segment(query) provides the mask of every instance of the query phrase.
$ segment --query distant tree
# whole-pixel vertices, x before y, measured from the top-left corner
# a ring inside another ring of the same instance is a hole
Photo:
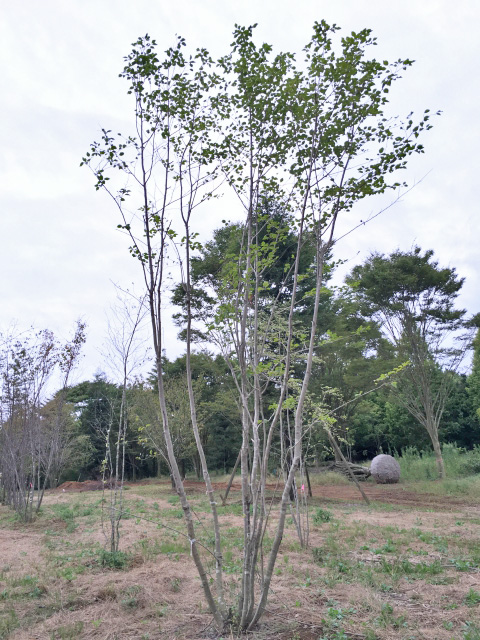
[[[111,421],[105,436],[104,449],[105,453],[102,468],[102,477],[105,491],[108,485],[108,512],[110,527],[106,535],[110,543],[110,552],[115,553],[119,550],[120,530],[120,522],[123,512],[123,493],[126,465],[126,459],[129,431],[129,397],[128,390],[139,367],[145,363],[146,355],[145,339],[141,337],[141,325],[148,311],[143,299],[138,300],[127,293],[122,294],[118,291],[117,299],[110,309],[108,328],[108,335],[104,351],[109,367],[116,379],[119,387],[118,421]]]
[[[65,464],[65,459],[72,443],[72,436],[68,423],[68,413],[65,406],[69,378],[78,361],[85,338],[85,324],[78,321],[72,341],[61,346],[51,331],[27,332],[20,340],[7,335],[0,356],[0,470],[4,499],[28,522],[40,508],[46,488],[55,485]],[[47,385],[55,371],[61,375],[62,387],[47,409],[45,405],[46,401]]]
[[[225,293],[225,284],[231,274],[233,264],[245,266],[245,240],[246,228],[245,224],[224,221],[223,226],[213,231],[213,238],[205,243],[199,250],[200,255],[191,257],[191,274],[192,282],[190,295],[193,320],[198,322],[194,334],[197,339],[207,341],[212,340],[212,334],[206,330]],[[254,215],[254,222],[256,229],[258,251],[269,256],[264,261],[261,274],[262,284],[259,294],[259,307],[267,308],[274,301],[280,307],[290,301],[293,291],[293,268],[298,242],[294,216],[281,204],[264,198]],[[305,233],[300,253],[299,276],[296,286],[296,318],[304,317],[306,324],[311,317],[313,301],[311,291],[315,284],[314,277],[315,256],[314,239],[312,233]],[[177,325],[183,329],[179,336],[185,339],[186,309],[186,293],[184,283],[179,283],[173,290],[172,302],[182,307],[182,312],[174,315]],[[325,268],[325,281],[328,281],[328,266]]]
[[[89,462],[81,470],[79,478],[84,479],[88,478],[96,478],[101,476],[102,463],[105,457],[105,444],[107,435],[113,424],[118,424],[121,392],[117,385],[109,382],[104,373],[97,373],[92,381],[84,381],[75,385],[68,390],[67,401],[73,404],[79,421],[82,434],[88,437],[92,452]]]
[[[202,441],[210,468],[225,470],[234,465],[241,436],[239,412],[229,373],[225,363],[219,355],[214,357],[206,352],[192,354],[192,380],[198,411],[198,419]],[[167,407],[171,420],[172,441],[183,478],[192,468],[200,479],[201,469],[192,429],[188,397],[185,393],[186,383],[186,357],[182,356],[173,361],[164,358],[163,368],[165,379],[164,383]],[[132,390],[131,419],[140,433],[140,439],[147,448],[169,467],[167,452],[162,429],[156,384],[156,376],[152,376],[148,385],[137,385]]]
[[[480,329],[478,329],[473,343],[474,352],[473,357],[472,370],[467,380],[467,391],[471,406],[472,412],[477,426],[480,430]]]
[[[80,422],[77,417],[74,405],[62,399],[61,395],[66,395],[62,388],[41,409],[40,414],[42,431],[55,441],[54,452],[51,471],[50,486],[53,487],[67,480],[76,480],[81,477],[85,469],[90,465],[94,451],[89,437],[82,432]]]
[[[316,351],[311,389],[312,393],[323,401],[336,420],[334,430],[341,438],[341,444],[345,446],[347,458],[351,457],[351,451],[355,449],[355,437],[352,420],[358,404],[362,401],[364,393],[373,389],[377,378],[384,372],[392,369],[394,361],[394,350],[391,344],[383,335],[377,322],[372,318],[364,317],[359,301],[350,291],[343,288],[332,296],[329,303],[327,331],[322,336]]]
[[[440,268],[433,259],[433,251],[422,252],[418,246],[409,252],[396,251],[389,256],[373,253],[364,264],[354,268],[348,280],[356,288],[359,298],[365,306],[365,311],[374,317],[395,347],[398,360],[409,363],[392,388],[397,401],[408,410],[427,431],[435,453],[439,476],[443,478],[445,473],[439,436],[439,428],[449,394],[455,379],[455,374],[463,358],[468,342],[464,334],[459,335],[459,331],[466,328],[465,310],[455,308],[455,301],[464,281],[458,277],[454,268]]]

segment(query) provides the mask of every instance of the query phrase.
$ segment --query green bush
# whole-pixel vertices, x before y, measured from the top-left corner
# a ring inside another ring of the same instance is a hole
[[[324,510],[320,508],[317,508],[315,513],[313,516],[313,522],[315,525],[319,525],[323,523],[330,522],[332,518],[332,513],[327,510]]]
[[[102,549],[100,555],[100,560],[102,565],[109,568],[116,569],[125,569],[129,566],[131,557],[128,553],[121,551],[109,551]]]

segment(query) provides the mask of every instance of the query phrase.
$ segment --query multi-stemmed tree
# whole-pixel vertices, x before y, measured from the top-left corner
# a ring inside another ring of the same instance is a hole
[[[271,45],[255,45],[252,28],[236,27],[231,52],[215,63],[203,48],[190,56],[184,55],[182,38],[160,61],[154,41],[147,36],[136,41],[122,74],[129,82],[135,106],[135,134],[126,137],[104,130],[101,141],[93,144],[81,163],[90,165],[96,177],[96,189],[106,189],[114,199],[121,217],[119,227],[130,237],[130,251],[142,270],[150,312],[163,433],[170,466],[183,509],[193,557],[209,607],[219,628],[232,625],[239,631],[252,629],[264,612],[276,559],[284,531],[291,490],[302,459],[304,407],[312,372],[325,261],[332,249],[337,219],[364,198],[398,187],[397,171],[405,168],[408,157],[423,150],[416,138],[430,126],[427,112],[419,122],[390,120],[384,115],[390,86],[411,63],[406,59],[390,64],[370,58],[366,52],[376,43],[368,29],[341,39],[337,54],[332,40],[337,29],[323,22],[314,24],[313,35],[303,52],[305,60],[298,65],[292,53],[273,54]],[[241,414],[242,442],[240,452],[244,522],[243,571],[237,603],[227,602],[217,502],[210,479],[197,418],[191,366],[195,294],[192,279],[192,258],[200,246],[198,234],[202,221],[195,211],[226,189],[238,197],[240,215],[239,250],[224,263],[216,291],[210,296],[211,314],[206,327],[221,348],[236,386]],[[213,536],[214,581],[210,583],[173,445],[164,385],[162,328],[167,269],[173,256],[180,264],[185,317],[186,375],[192,428],[211,509]],[[264,557],[263,548],[268,519],[266,480],[273,439],[286,406],[291,411],[289,468],[285,476],[275,522],[272,547]],[[296,241],[273,289],[267,278],[274,269],[285,229],[265,215],[265,203],[278,203],[294,227]],[[311,310],[307,330],[297,331],[296,318],[300,295]],[[308,250],[310,289],[302,290],[302,263]],[[303,359],[302,377],[292,382],[293,362]],[[263,400],[273,383],[277,397],[266,406]],[[128,181],[115,187],[115,171]]]
[[[66,452],[71,451],[74,435],[67,425],[69,417],[65,404],[67,389],[71,374],[78,360],[85,337],[85,323],[78,322],[73,339],[62,347],[49,330],[28,333],[19,340],[6,336],[0,358],[0,469],[3,499],[14,508],[24,520],[29,521],[40,508],[46,488],[55,484],[66,462]],[[61,375],[62,387],[50,404],[48,411],[43,410],[46,400],[48,382],[55,371]]]

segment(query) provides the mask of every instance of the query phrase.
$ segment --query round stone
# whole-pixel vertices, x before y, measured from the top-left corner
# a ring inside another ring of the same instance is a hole
[[[388,484],[397,483],[400,478],[400,465],[392,456],[385,454],[378,455],[372,460],[370,468],[371,474],[377,483],[384,484]]]

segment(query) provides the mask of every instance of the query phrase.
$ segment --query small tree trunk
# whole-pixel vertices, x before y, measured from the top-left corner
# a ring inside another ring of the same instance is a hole
[[[225,495],[222,499],[222,506],[225,506],[225,504],[235,476],[241,456],[241,452],[239,452],[232,472],[226,489]]]
[[[444,479],[446,476],[444,462],[441,448],[437,433],[431,437],[434,450],[436,460],[436,464],[438,473],[440,479]]]
[[[311,499],[313,496],[312,489],[310,480],[310,476],[309,474],[307,465],[305,463],[305,468],[304,466],[305,472],[308,488],[308,495]]]

